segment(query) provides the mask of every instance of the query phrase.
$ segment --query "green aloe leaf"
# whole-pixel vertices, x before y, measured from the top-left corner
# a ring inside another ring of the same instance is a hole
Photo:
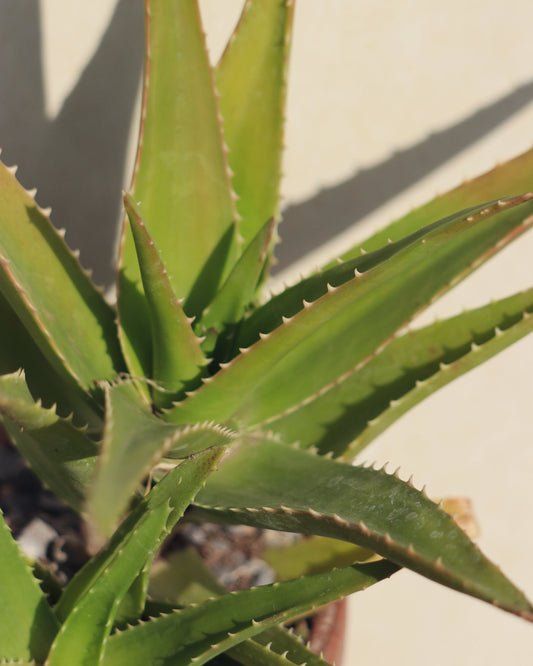
[[[224,595],[129,628],[110,637],[103,659],[103,666],[116,666],[126,663],[130,666],[139,666],[159,661],[177,666],[183,666],[193,663],[201,665],[228,649],[276,624],[312,610],[331,601],[369,586],[395,572],[397,567],[387,562],[380,562],[374,564],[345,568],[319,575]]]
[[[121,544],[121,550],[109,557],[106,570],[92,583],[89,594],[85,594],[77,603],[63,622],[61,630],[53,644],[47,662],[47,666],[69,666],[74,663],[84,666],[97,666],[100,662],[105,643],[112,626],[120,602],[145,564],[146,560],[152,557],[159,538],[166,526],[171,509],[169,505],[161,504],[142,517]]]
[[[9,434],[16,446],[35,472],[56,495],[75,509],[80,511],[93,477],[99,446],[87,436],[86,430],[80,429],[73,425],[71,420],[59,417],[53,407],[48,409],[35,402],[26,384],[23,372],[0,376],[0,415]]]
[[[158,250],[144,222],[139,208],[130,195],[124,195],[124,205],[131,225],[144,289],[150,313],[152,348],[153,355],[151,376],[156,383],[163,388],[163,391],[154,390],[154,397],[157,407],[170,406],[172,396],[199,376],[206,361],[200,346],[200,339],[196,337],[191,327],[192,319],[187,317],[173,289],[165,266]]]
[[[284,547],[268,549],[262,552],[261,557],[275,572],[277,580],[286,580],[300,576],[320,573],[333,568],[338,568],[368,561],[376,557],[374,552],[366,548],[332,538],[317,536],[313,536],[297,541]]]
[[[317,395],[269,423],[268,427],[287,441],[298,441],[301,447],[316,446],[323,453],[330,452],[349,460],[375,437],[410,408],[432,393],[462,374],[482,363],[533,330],[533,318],[529,316],[533,309],[533,288],[526,291],[419,329],[410,330],[396,339],[361,369],[346,373],[340,381],[333,383]]]
[[[523,218],[533,207],[531,194],[467,211],[432,225],[414,242],[381,263],[338,287],[329,286],[325,294],[311,303],[305,302],[302,309],[275,330],[261,336],[258,342],[244,350],[204,385],[168,413],[167,418],[175,423],[192,422],[207,418],[222,422],[231,418],[248,427],[263,424],[314,395],[349,372],[366,364],[394,339],[396,333],[430,302],[476,267],[509,237],[516,235],[516,225],[524,227]],[[517,221],[514,206],[524,208]],[[242,395],[241,385],[251,386],[246,396]],[[527,223],[533,223],[533,215]]]
[[[151,561],[158,547],[181,516],[207,477],[212,472],[222,453],[221,449],[214,449],[198,455],[170,471],[137,506],[115,533],[108,545],[85,565],[69,584],[55,609],[56,615],[62,623],[62,630],[53,644],[47,666],[66,666],[73,663],[90,666],[101,663],[102,654],[120,602],[140,573]]]
[[[0,655],[4,660],[22,661],[27,662],[32,659],[42,663],[58,630],[59,626],[36,580],[33,576],[9,530],[0,511],[0,559],[4,571],[0,579]]]
[[[49,221],[48,214],[36,204],[32,193],[27,192],[17,181],[12,170],[0,164],[0,290],[24,326],[57,373],[68,381],[75,380],[85,391],[94,392],[94,381],[111,378],[124,368],[116,334],[115,313],[105,301],[62,238]]]
[[[87,392],[80,388],[75,380],[62,377],[58,374],[35,343],[9,304],[0,293],[0,375],[10,374],[23,368],[29,389],[34,398],[42,400],[44,406],[49,407],[55,404],[59,415],[66,417],[71,414],[76,425],[87,425],[93,430],[99,431],[102,427],[101,409]]]
[[[273,627],[250,640],[241,642],[226,653],[243,666],[302,666],[329,666],[329,663],[313,652],[296,637],[279,627]]]
[[[362,251],[369,252],[379,248],[387,243],[389,239],[398,239],[412,233],[431,220],[437,219],[450,215],[455,211],[474,206],[479,202],[492,200],[499,197],[512,196],[520,192],[526,192],[532,190],[533,156],[533,148],[525,153],[507,162],[498,165],[490,171],[476,178],[467,181],[450,191],[437,197],[430,202],[416,209],[382,229],[361,243],[352,248],[342,255],[342,259],[346,260],[359,256]]]
[[[257,434],[227,458],[195,500],[205,518],[294,532],[300,532],[332,537],[360,545],[442,584],[479,598],[533,621],[533,609],[527,599],[478,549],[448,515],[422,493],[392,475],[366,467],[354,467],[262,438]]]
[[[239,230],[247,246],[267,220],[277,215],[280,182],[287,67],[289,52],[294,3],[289,1],[267,0],[246,2],[238,25],[216,69],[215,78],[224,130],[224,135],[229,147],[229,164],[234,174],[233,183],[238,196],[237,209],[242,218]]]
[[[140,138],[132,190],[135,200],[140,202],[144,215],[159,248],[175,293],[185,300],[185,313],[197,317],[211,300],[237,257],[236,215],[213,82],[195,0],[170,0],[164,3],[147,2],[147,49]],[[120,263],[119,303],[121,336],[132,375],[147,375],[149,356],[149,331],[136,329],[139,313],[146,310],[131,232],[125,227]]]
[[[202,332],[213,328],[216,334],[229,325],[237,323],[243,316],[247,307],[253,301],[271,240],[276,225],[272,217],[261,229],[242,254],[222,287],[206,310],[198,326]],[[207,344],[212,341],[208,335]]]
[[[227,592],[209,569],[205,562],[192,547],[174,552],[167,559],[156,561],[150,573],[150,583],[149,592],[152,600],[157,599],[169,605],[165,612],[191,604],[195,604]],[[272,659],[274,664],[281,663],[277,660],[284,652],[289,661],[284,663],[308,664],[308,666],[321,666],[326,663],[302,644],[301,640],[282,627],[275,626],[229,649],[226,659],[235,658],[237,663],[252,664],[270,663],[264,659]],[[355,547],[348,544],[330,539],[330,542],[354,549]],[[150,601],[147,605],[147,614],[152,615],[150,611],[154,604]],[[354,562],[345,562],[344,567]],[[153,614],[161,614],[160,610]]]
[[[104,535],[109,535],[139,485],[164,455],[173,458],[184,458],[205,449],[229,443],[236,436],[233,432],[213,424],[197,425],[193,427],[178,427],[168,424],[157,418],[141,400],[132,382],[123,382],[105,388],[106,398],[106,424],[102,446],[102,453],[89,501],[89,512],[98,530]]]

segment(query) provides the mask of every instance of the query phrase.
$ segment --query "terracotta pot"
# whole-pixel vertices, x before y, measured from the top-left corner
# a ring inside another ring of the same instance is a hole
[[[341,666],[343,654],[347,614],[347,599],[342,599],[325,607],[318,612],[313,621],[309,643],[309,647],[316,653],[321,655],[328,662],[337,666]]]

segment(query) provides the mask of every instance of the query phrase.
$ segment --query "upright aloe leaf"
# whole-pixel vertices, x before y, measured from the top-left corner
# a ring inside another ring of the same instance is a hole
[[[247,308],[253,302],[275,227],[273,217],[260,230],[244,251],[213,301],[206,310],[197,327],[201,332],[206,334],[206,339],[203,347],[211,351],[218,336],[218,347],[220,347],[220,339],[224,340],[224,334],[227,328],[241,320]],[[221,354],[217,348],[215,355],[218,360]]]
[[[15,662],[33,660],[43,663],[59,626],[36,580],[29,569],[0,512],[0,559],[4,571],[0,578],[0,657],[4,660],[11,660]]]
[[[22,372],[0,376],[0,415],[7,430],[20,452],[29,463],[33,470],[53,492],[64,501],[77,510],[81,510],[94,472],[98,450],[97,444],[87,436],[87,432],[74,426],[70,419],[59,418],[54,408],[45,409],[39,403],[35,403],[28,389]]]
[[[46,662],[47,666],[68,666],[74,663],[84,666],[96,666],[100,663],[106,640],[112,627],[120,602],[144,566],[147,559],[152,558],[161,534],[165,529],[171,509],[168,505],[161,504],[144,515],[122,541],[120,550],[115,552],[108,558],[107,567],[97,579],[93,580],[89,593],[81,598],[62,624],[61,630],[53,644]]]
[[[517,220],[512,207],[523,205],[524,215],[532,210],[531,194],[466,211],[429,226],[414,242],[363,274],[356,272],[354,278],[338,287],[328,286],[325,294],[311,303],[304,302],[301,310],[273,331],[260,335],[261,339],[226,365],[207,383],[168,413],[166,418],[177,423],[192,422],[208,418],[221,422],[231,418],[248,427],[266,422],[321,391],[326,386],[367,363],[392,341],[397,331],[430,302],[480,264],[484,258],[491,255],[495,246],[514,234],[517,225],[522,226],[523,214]],[[244,385],[251,387],[244,398],[240,387]]]
[[[74,380],[87,392],[94,391],[94,381],[111,378],[124,367],[116,336],[114,314],[59,234],[50,223],[47,213],[36,204],[32,194],[26,191],[15,179],[14,171],[0,164],[0,291],[57,373],[68,381]]]
[[[186,316],[172,286],[165,266],[158,250],[145,225],[138,207],[130,196],[124,195],[124,204],[130,221],[144,289],[149,308],[153,357],[151,377],[163,390],[154,390],[154,397],[157,407],[168,406],[172,403],[172,396],[193,380],[197,378],[206,362],[200,346],[200,342],[191,328],[192,319]]]
[[[395,566],[386,561],[358,567],[350,567],[282,583],[254,588],[222,596],[142,623],[110,637],[103,659],[103,666],[120,666],[126,662],[129,666],[144,666],[148,663],[165,663],[177,666],[185,666],[192,663],[201,665],[230,648],[276,624],[288,620],[348,594],[365,588],[393,574],[396,570]]]
[[[294,5],[293,0],[252,0],[246,3],[238,25],[216,69],[216,84],[220,97],[220,107],[223,120],[224,135],[229,147],[229,163],[234,175],[234,187],[239,197],[237,208],[242,218],[239,230],[247,246],[268,219],[277,215],[280,179],[287,69]]]
[[[141,127],[133,185],[133,197],[139,202],[161,253],[175,293],[185,300],[185,310],[188,316],[198,316],[211,299],[236,258],[236,215],[211,71],[205,47],[198,10],[195,0],[166,0],[146,3],[147,45]],[[145,374],[148,332],[139,333],[134,330],[140,312],[144,311],[141,282],[131,233],[125,226],[120,261],[119,307],[122,339],[132,374]]]
[[[89,501],[89,512],[97,527],[103,535],[109,535],[139,485],[165,454],[175,458],[185,458],[208,448],[229,443],[236,436],[232,431],[210,424],[199,425],[193,428],[173,426],[156,417],[140,399],[132,382],[123,382],[106,388],[106,423],[99,466]]]
[[[385,472],[363,467],[353,467],[274,442],[257,434],[230,455],[194,501],[206,518],[279,530],[303,532],[342,539],[360,545],[442,584],[487,601],[533,622],[533,609],[529,601],[479,550],[447,514],[412,486]]]
[[[141,568],[150,562],[157,548],[183,514],[185,510],[207,478],[214,470],[224,450],[220,447],[200,453],[171,470],[130,513],[114,534],[108,545],[90,560],[69,583],[55,609],[55,613],[61,623],[70,617],[87,597],[96,596],[92,591],[97,585],[105,593],[108,572],[112,569],[112,574],[120,577],[123,560],[128,560],[125,556],[126,548],[136,552],[138,547],[134,534],[142,524],[149,532],[151,529],[149,521],[151,515],[160,511],[168,516],[161,525],[160,531],[154,534],[153,540],[145,549],[144,556],[138,568],[128,565],[128,571],[124,570],[124,577],[130,581],[122,587],[122,596],[134,581]],[[117,598],[117,607],[113,609],[108,606],[108,612],[116,611],[121,598]]]

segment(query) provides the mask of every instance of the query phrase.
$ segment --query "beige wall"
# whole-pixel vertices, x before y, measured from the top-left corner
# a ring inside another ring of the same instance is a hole
[[[300,0],[297,6],[289,94],[283,192],[287,223],[280,229],[289,249],[278,253],[284,270],[291,260],[299,259],[298,271],[318,261],[313,242],[322,245],[319,256],[332,256],[338,249],[330,234],[341,235],[341,241],[360,236],[434,195],[529,147],[533,142],[533,73],[531,37],[533,6],[528,0],[449,0],[445,3],[379,0]],[[22,181],[29,187],[41,185],[40,203],[54,206],[56,223],[68,226],[67,239],[82,250],[82,261],[95,267],[100,280],[110,280],[111,253],[94,241],[93,224],[104,225],[111,240],[119,208],[119,188],[126,183],[131,150],[130,118],[137,94],[142,33],[141,1],[94,0],[90,3],[54,0],[0,0],[0,140],[7,163],[20,162]],[[406,478],[413,472],[416,483],[427,483],[430,495],[470,495],[482,530],[480,545],[533,598],[531,508],[531,480],[533,476],[533,422],[531,414],[533,339],[521,342],[468,377],[441,391],[382,436],[364,456],[401,467]],[[524,666],[531,664],[532,628],[519,620],[405,572],[351,600],[350,642],[346,663],[397,664],[415,666],[486,665],[502,663]],[[431,312],[449,313],[532,284],[533,238],[531,233]],[[212,53],[216,53],[240,3],[227,0],[202,1]],[[93,57],[103,32],[109,30],[97,58]],[[289,280],[296,272],[286,269],[282,276]],[[82,154],[81,169],[71,170]]]

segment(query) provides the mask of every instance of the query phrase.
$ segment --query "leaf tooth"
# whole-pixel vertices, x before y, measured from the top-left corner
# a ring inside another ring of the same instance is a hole
[[[361,273],[356,267],[354,270],[354,276],[356,279],[362,277],[363,275],[362,271]]]
[[[11,166],[7,166],[6,164],[6,169],[14,176],[15,176],[18,170],[18,165],[15,164]]]
[[[334,522],[341,526],[346,526],[350,525],[350,522],[339,515],[337,514],[333,514],[332,519],[333,517]]]
[[[386,532],[383,537],[383,540],[386,546],[391,547],[395,545],[395,543],[389,532]]]
[[[268,333],[264,333],[260,332],[259,334],[259,338],[262,340],[266,340],[267,339],[270,337],[272,332]]]
[[[371,534],[371,530],[368,527],[364,521],[359,521],[358,525],[359,529],[363,534],[367,535]]]
[[[367,250],[366,250],[362,247],[361,246],[360,251],[361,255],[367,254]]]
[[[327,292],[330,293],[334,293],[338,288],[339,287],[335,287],[328,282],[327,285]]]
[[[472,352],[475,352],[483,348],[482,347],[482,346],[477,344],[474,342],[472,342],[470,346]]]

